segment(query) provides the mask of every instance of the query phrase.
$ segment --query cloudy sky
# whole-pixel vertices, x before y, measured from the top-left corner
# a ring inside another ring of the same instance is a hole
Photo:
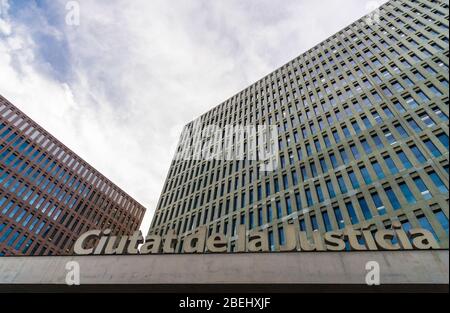
[[[147,208],[147,213],[141,229],[146,233],[155,209],[182,126],[203,113],[370,11],[374,1],[350,0],[170,0],[0,0],[0,93]],[[77,4],[80,10],[79,26],[75,15]]]

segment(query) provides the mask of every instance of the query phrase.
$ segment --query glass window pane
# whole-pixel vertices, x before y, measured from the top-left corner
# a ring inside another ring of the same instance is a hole
[[[425,200],[428,200],[432,198],[432,195],[423,181],[420,177],[417,177],[413,179],[413,180],[421,193],[421,194]]]
[[[440,178],[435,171],[429,171],[428,174],[435,185],[441,193],[448,193],[448,189],[447,187]]]
[[[403,183],[399,183],[400,190],[401,190],[406,199],[408,203],[413,204],[417,203],[416,202],[416,200],[414,196],[408,186],[405,182],[401,182]]]
[[[356,224],[360,222],[359,221],[358,219],[352,203],[351,202],[347,202],[349,203],[346,203],[346,207],[351,220],[352,224]]]
[[[362,211],[365,219],[368,220],[372,218],[372,214],[371,213],[368,205],[365,199],[363,198],[359,198],[358,201]]]
[[[430,139],[428,139],[424,141],[424,143],[429,150],[431,154],[435,157],[437,157],[441,156],[441,153]]]
[[[372,199],[379,214],[380,215],[382,215],[386,213],[386,210],[382,202],[380,197],[377,192],[372,192],[371,195]]]
[[[396,210],[400,208],[401,206],[399,201],[397,197],[391,187],[384,188],[384,189],[389,200],[394,210]]]
[[[435,231],[432,226],[428,220],[425,215],[423,215],[418,217],[418,220],[421,227],[431,232],[435,238],[435,239],[439,241],[439,239]]]
[[[449,231],[449,221],[447,217],[443,211],[442,210],[438,210],[440,211],[435,212],[435,215],[437,219],[441,225],[445,232],[448,237]]]

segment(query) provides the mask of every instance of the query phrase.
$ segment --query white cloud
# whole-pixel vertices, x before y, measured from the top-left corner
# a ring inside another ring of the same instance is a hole
[[[147,231],[163,185],[181,127],[186,123],[342,28],[367,13],[366,2],[358,0],[292,1],[251,0],[207,1],[120,0],[98,1],[80,1],[81,14],[80,27],[48,22],[44,11],[28,8],[31,19],[21,20],[8,15],[4,5],[0,17],[0,92],[88,162],[149,209],[142,230]],[[65,1],[59,0],[49,5],[53,19],[64,21]],[[52,37],[66,49],[53,51],[54,47],[37,40],[36,31]],[[52,61],[62,57],[70,71],[63,79],[56,75],[63,65]]]

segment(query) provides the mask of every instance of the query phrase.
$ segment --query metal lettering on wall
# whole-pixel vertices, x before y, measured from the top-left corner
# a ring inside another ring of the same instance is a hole
[[[391,229],[381,229],[373,233],[369,230],[358,230],[348,227],[341,231],[332,231],[322,234],[314,231],[312,241],[308,239],[306,232],[298,232],[294,225],[287,225],[286,230],[285,242],[278,251],[344,251],[349,249],[358,251],[371,250],[416,250],[439,249],[439,244],[428,230],[420,228],[413,228],[407,232],[403,230],[399,222],[394,222]],[[91,230],[80,236],[73,247],[76,255],[123,254],[143,254],[166,253],[176,253],[175,246],[179,239],[175,231],[169,231],[166,236],[150,235],[144,238],[139,230],[130,236],[110,236],[110,230]],[[228,252],[229,238],[220,233],[214,233],[208,236],[206,227],[200,227],[198,231],[184,238],[182,249],[181,253],[223,253]],[[234,252],[266,252],[270,251],[268,235],[266,230],[247,232],[244,226],[239,226],[237,231],[236,248]],[[95,245],[89,244],[96,241]]]

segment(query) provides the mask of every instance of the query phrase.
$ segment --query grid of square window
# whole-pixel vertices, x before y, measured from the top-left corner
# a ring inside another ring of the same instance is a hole
[[[0,95],[0,256],[9,255],[55,255],[70,254],[74,243],[80,234],[92,229],[110,229],[117,234],[128,234],[138,229],[145,212],[144,208],[35,123]]]
[[[271,250],[277,250],[284,242],[284,228],[286,224],[294,224],[311,238],[314,231],[325,232],[351,225],[356,229],[366,227],[373,230],[390,227],[393,220],[400,220],[405,228],[422,227],[430,230],[443,247],[448,247],[448,166],[449,161],[448,116],[448,4],[443,1],[390,1],[380,8],[380,23],[369,26],[362,18],[203,115],[201,119],[205,125],[278,125],[279,170],[272,172],[260,172],[256,161],[246,160],[226,161],[173,159],[149,233],[163,235],[172,228],[183,238],[205,224],[211,232],[220,232],[230,236],[232,252],[237,225],[245,225],[248,230],[268,229]],[[177,245],[180,252],[183,242],[182,238]]]

